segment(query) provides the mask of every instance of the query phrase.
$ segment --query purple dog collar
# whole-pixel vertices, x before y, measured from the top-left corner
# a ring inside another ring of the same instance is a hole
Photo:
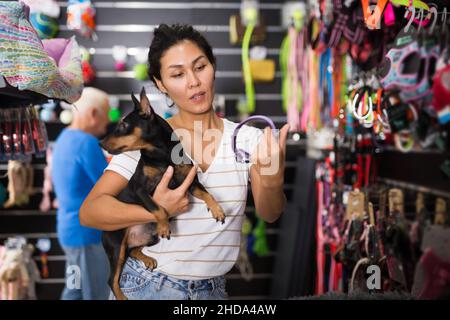
[[[267,123],[268,123],[272,130],[275,130],[276,128],[272,120],[269,118],[265,116],[259,115],[254,115],[256,116],[251,116],[248,118],[239,123],[235,129],[232,136],[232,149],[235,154],[236,160],[238,162],[245,163],[249,163],[250,161],[250,154],[246,151],[242,149],[238,149],[237,146],[237,138],[238,132],[243,125],[249,122],[257,120],[259,121],[263,121]]]

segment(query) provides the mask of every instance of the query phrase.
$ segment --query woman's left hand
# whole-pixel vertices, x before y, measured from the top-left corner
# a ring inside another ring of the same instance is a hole
[[[274,136],[273,131],[270,127],[266,127],[260,142],[252,154],[251,161],[258,174],[263,187],[279,187],[283,185],[284,181],[285,158],[286,150],[286,142],[289,129],[289,125],[285,124],[279,132],[279,139],[277,140]]]

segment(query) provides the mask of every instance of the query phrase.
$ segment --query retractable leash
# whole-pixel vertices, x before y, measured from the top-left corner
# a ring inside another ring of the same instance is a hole
[[[238,124],[238,125],[235,129],[232,136],[232,149],[235,154],[236,161],[242,163],[249,163],[250,161],[250,156],[249,152],[246,151],[237,147],[237,138],[239,130],[248,122],[257,120],[266,122],[270,126],[272,130],[275,130],[276,128],[273,121],[269,118],[265,116],[259,115],[254,115],[256,116],[251,116],[246,119]]]

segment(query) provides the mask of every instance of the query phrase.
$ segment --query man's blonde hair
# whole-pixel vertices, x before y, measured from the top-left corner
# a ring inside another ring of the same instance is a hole
[[[101,109],[104,105],[109,106],[109,101],[107,93],[99,89],[91,87],[85,87],[82,92],[81,98],[74,103],[75,107],[74,114],[84,114],[88,110],[93,108]]]

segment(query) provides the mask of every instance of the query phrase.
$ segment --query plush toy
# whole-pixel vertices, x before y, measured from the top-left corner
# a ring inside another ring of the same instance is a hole
[[[275,74],[275,64],[274,60],[267,59],[267,48],[263,46],[255,46],[249,51],[250,57],[249,63],[251,75],[254,82],[270,82],[274,80]]]
[[[109,118],[111,121],[112,122],[116,122],[120,120],[121,116],[121,112],[119,108],[119,103],[120,105],[119,99],[116,97],[118,96],[109,96],[109,108],[110,106],[109,114]]]
[[[119,45],[115,45],[112,49],[112,54],[113,58],[115,61],[115,69],[118,71],[123,71],[126,69],[127,53],[128,55],[127,50],[128,50],[126,46]]]
[[[54,120],[54,114],[51,110],[43,108],[40,112],[40,119],[45,122],[49,122],[53,120]]]
[[[73,119],[73,104],[69,104],[63,101],[60,101],[60,106],[63,110],[61,112],[59,116],[60,120],[62,123],[67,125],[71,123]]]
[[[67,125],[71,123],[73,119],[73,112],[70,110],[63,110],[60,114],[59,118],[62,123]]]
[[[29,196],[35,192],[33,186],[33,179],[34,177],[33,170],[30,164],[25,164],[19,161],[15,160],[9,160],[8,163],[8,188],[9,197],[7,201],[3,206],[5,208],[10,208],[14,206],[23,206],[29,203]]]
[[[137,62],[137,64],[133,67],[135,78],[140,81],[144,81],[148,79],[148,72],[147,58],[148,50],[145,48],[138,48],[135,58]]]
[[[36,299],[35,284],[36,281],[39,277],[38,269],[32,258],[32,254],[35,248],[30,244],[14,248],[9,248],[0,246],[0,300],[32,300]]]
[[[81,58],[82,70],[84,84],[88,84],[92,82],[95,78],[96,73],[94,68],[90,63],[90,55],[87,49],[83,47],[80,46],[80,50],[82,59]]]
[[[41,13],[30,13],[30,21],[34,28],[37,32],[38,36],[42,39],[48,39],[53,38],[58,34],[59,28],[57,21],[53,18]]]
[[[42,121],[46,122],[53,121],[56,119],[55,109],[56,107],[56,102],[53,101],[55,100],[50,100],[46,103],[41,105],[40,117]]]
[[[75,30],[84,37],[91,38],[95,41],[97,38],[95,32],[95,17],[96,11],[91,1],[87,0],[69,0],[67,8],[67,26],[69,30]]]
[[[109,112],[109,117],[112,123],[113,122],[117,122],[119,121],[121,117],[121,113],[120,109],[116,108],[111,108]]]

